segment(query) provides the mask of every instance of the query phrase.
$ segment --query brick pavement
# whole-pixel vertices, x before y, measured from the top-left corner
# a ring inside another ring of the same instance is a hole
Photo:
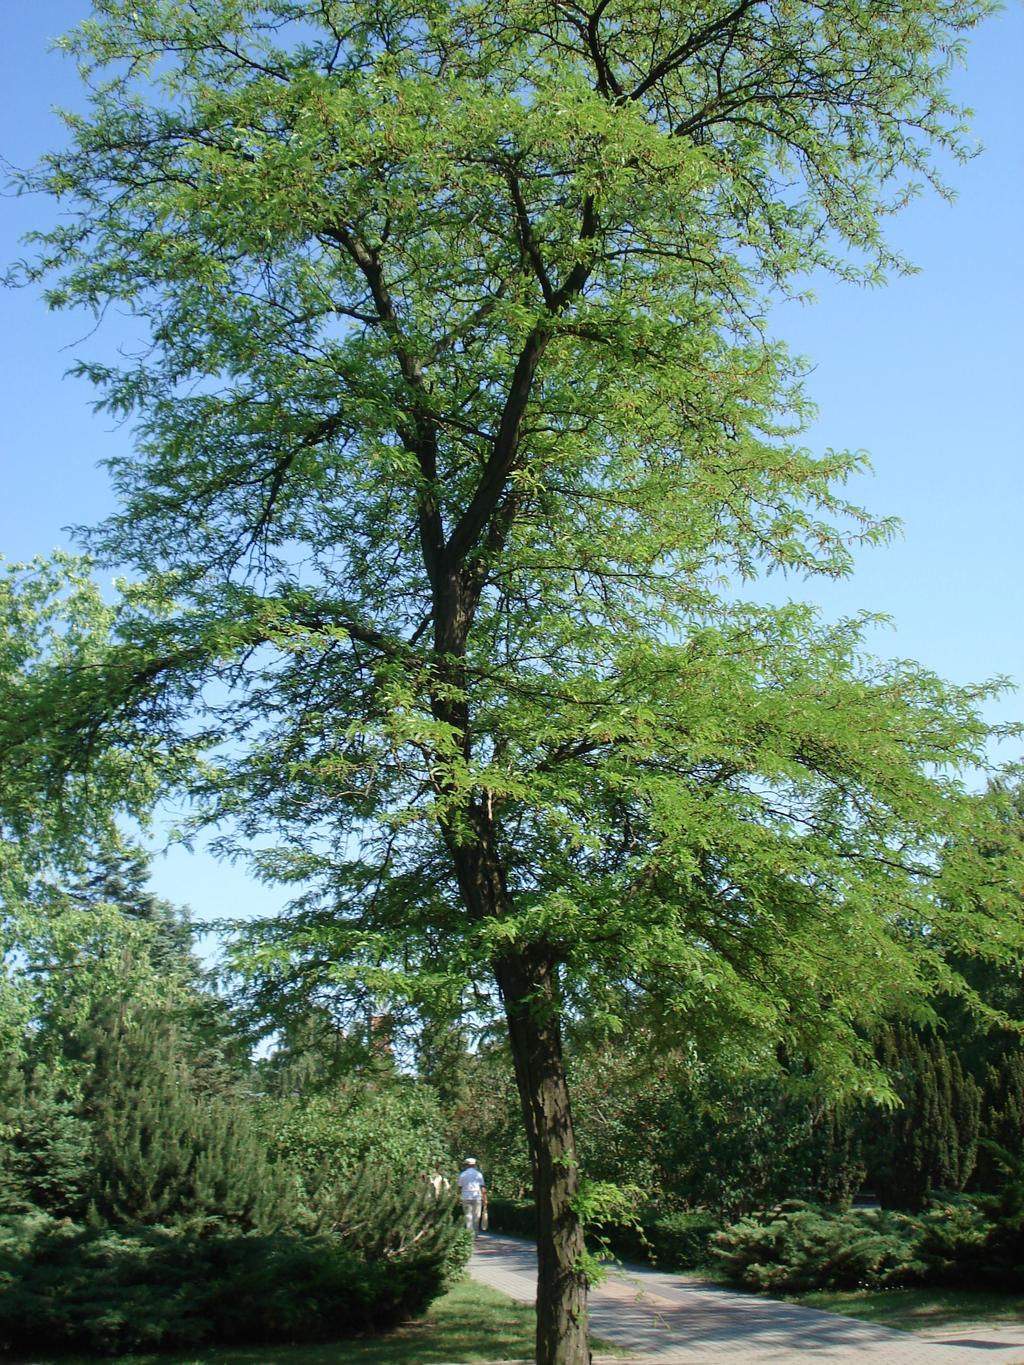
[[[1024,1322],[1019,1329],[976,1330],[966,1338],[926,1339],[845,1317],[738,1292],[680,1275],[668,1275],[644,1267],[613,1271],[606,1282],[590,1294],[590,1319],[593,1335],[627,1351],[642,1365],[693,1365],[716,1358],[737,1365],[846,1365],[853,1361],[887,1365],[1024,1365]],[[469,1274],[513,1298],[532,1303],[535,1297],[536,1274],[534,1245],[521,1239],[485,1234],[478,1239]],[[628,1365],[621,1357],[605,1357],[609,1365]]]

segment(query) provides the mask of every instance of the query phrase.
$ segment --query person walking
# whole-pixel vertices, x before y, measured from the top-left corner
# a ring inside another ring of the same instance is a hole
[[[459,1190],[465,1221],[466,1228],[475,1234],[481,1229],[481,1219],[486,1203],[486,1183],[474,1157],[468,1157],[464,1159],[463,1168],[458,1177]]]

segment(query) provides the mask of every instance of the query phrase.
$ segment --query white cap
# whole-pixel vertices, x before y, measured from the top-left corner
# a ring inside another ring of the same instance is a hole
[[[465,1165],[477,1165],[476,1157],[467,1157],[463,1160]]]

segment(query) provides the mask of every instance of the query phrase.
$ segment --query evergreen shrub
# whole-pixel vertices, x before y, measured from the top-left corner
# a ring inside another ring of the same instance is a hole
[[[411,1256],[437,1264],[442,1289],[448,1289],[461,1275],[472,1251],[473,1237],[457,1216],[458,1200],[453,1191],[439,1198],[429,1180],[422,1176],[399,1178],[388,1167],[367,1161],[344,1188],[336,1188],[330,1201],[321,1203],[318,1210],[318,1228],[333,1235],[369,1263],[400,1260]]]
[[[843,1212],[791,1200],[775,1208],[746,1217],[710,1238],[711,1254],[730,1279],[747,1288],[762,1292],[793,1293],[822,1288],[876,1287],[903,1283],[921,1278],[926,1268],[918,1257],[919,1228],[911,1218],[880,1210],[854,1210]]]
[[[602,1237],[613,1256],[623,1259],[643,1261],[667,1270],[689,1270],[707,1262],[709,1258],[709,1240],[720,1229],[721,1220],[712,1213],[703,1210],[670,1212],[656,1215],[641,1215],[636,1226],[615,1226],[602,1231]]]
[[[912,1220],[917,1234],[916,1256],[922,1265],[921,1277],[927,1282],[965,1284],[984,1283],[992,1278],[988,1272],[992,1258],[990,1248],[996,1228],[977,1198],[960,1197],[934,1203]]]
[[[757,1291],[798,1292],[821,1288],[881,1287],[917,1283],[1018,1288],[1024,1277],[1024,1201],[1017,1203],[1009,1180],[998,1196],[961,1196],[932,1204],[920,1214],[902,1215],[880,1210],[859,1210],[843,1213],[794,1201],[740,1220],[711,1239],[711,1254],[733,1282]]]
[[[0,1346],[7,1348],[66,1349],[108,1353],[164,1348],[341,1339],[421,1314],[441,1290],[445,1268],[435,1254],[413,1250],[401,1257],[368,1261],[335,1237],[286,1234],[259,1236],[226,1232],[201,1234],[165,1228],[111,1229],[86,1228],[38,1215],[0,1220]]]
[[[974,1200],[991,1225],[984,1246],[983,1277],[986,1281],[1018,1289],[1024,1280],[1024,1154],[1009,1150],[991,1141],[985,1141],[984,1145],[994,1164],[1000,1186],[995,1194],[976,1196]]]

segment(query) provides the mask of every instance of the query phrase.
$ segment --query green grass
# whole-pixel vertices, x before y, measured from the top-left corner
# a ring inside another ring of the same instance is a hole
[[[1024,1295],[965,1289],[915,1287],[899,1289],[836,1291],[817,1291],[797,1296],[786,1296],[788,1301],[910,1332],[963,1326],[1024,1323]]]
[[[384,1334],[336,1343],[299,1346],[239,1348],[160,1354],[152,1353],[108,1358],[104,1365],[440,1365],[449,1362],[492,1362],[533,1357],[535,1321],[533,1306],[516,1303],[493,1289],[467,1280],[436,1301],[423,1319]],[[84,1365],[84,1357],[61,1357],[58,1364],[54,1358],[33,1355],[19,1358],[23,1365]]]

